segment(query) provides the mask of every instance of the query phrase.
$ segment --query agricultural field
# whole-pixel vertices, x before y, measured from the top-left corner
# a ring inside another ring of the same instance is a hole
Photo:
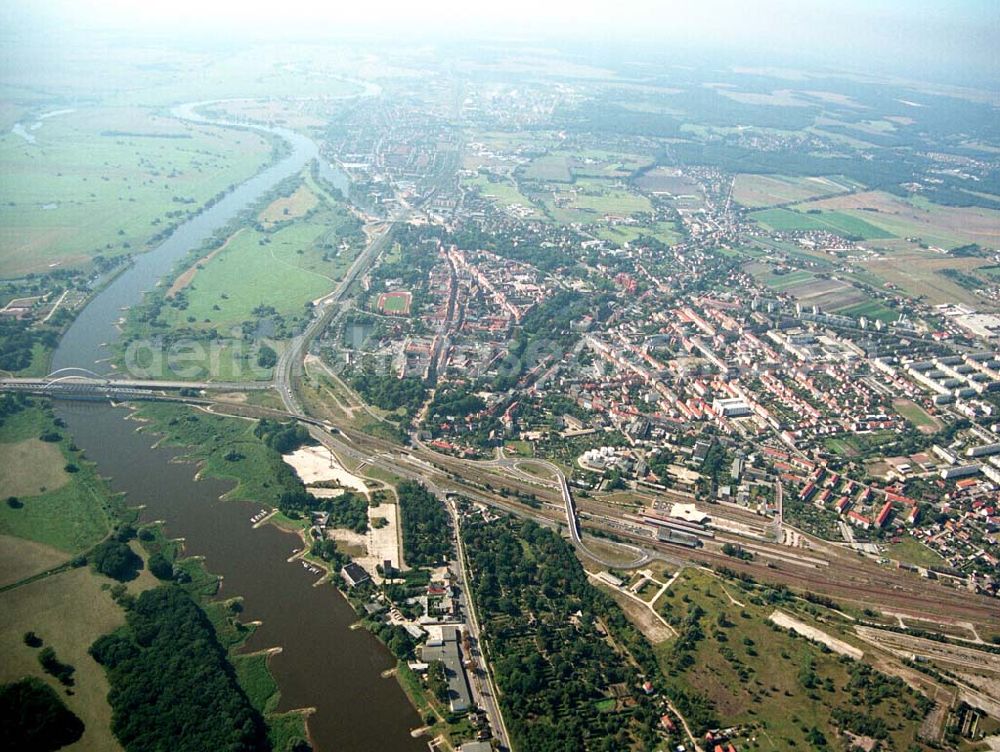
[[[595,149],[589,149],[577,152],[572,162],[572,171],[575,176],[584,177],[609,178],[622,178],[627,177],[636,171],[651,164],[652,159],[647,156],[632,154],[626,154]]]
[[[808,213],[791,209],[777,208],[753,212],[750,216],[763,226],[778,232],[813,231],[823,231],[866,240],[891,238],[896,236],[891,232],[868,222],[860,217],[847,212],[835,211],[817,211],[817,213]],[[810,206],[809,212],[815,211],[814,207]]]
[[[807,200],[842,193],[857,187],[845,179],[835,179],[823,177],[800,177],[776,175],[740,174],[735,177],[732,197],[736,202],[749,208],[756,208],[802,202]]]
[[[796,206],[799,211],[814,209],[848,215],[880,229],[888,235],[904,238],[918,238],[929,246],[949,249],[971,243],[992,247],[1000,246],[1000,210],[981,208],[943,207],[919,197],[907,199],[882,192],[865,192],[851,195],[837,196]]]
[[[0,498],[16,497],[16,504],[4,503],[0,508],[0,534],[18,537],[64,553],[64,558],[83,552],[104,538],[111,526],[113,502],[107,485],[71,445],[71,441],[54,422],[46,407],[31,406],[5,418],[0,428],[0,457],[29,456],[37,463],[34,481],[18,467],[4,466],[0,479]],[[40,570],[51,564],[53,555],[39,557]],[[44,435],[47,441],[37,440]]]
[[[83,265],[96,255],[112,256],[145,251],[155,236],[202,207],[205,202],[228,187],[253,175],[272,159],[272,145],[262,136],[247,132],[195,126],[139,108],[88,107],[27,122],[25,138],[9,131],[0,134],[0,225],[0,278],[61,267]]]
[[[828,312],[887,321],[895,321],[899,314],[879,301],[868,296],[866,292],[843,279],[822,277],[805,270],[798,270],[782,274],[773,274],[765,265],[753,264],[745,267],[773,290],[791,295],[799,302],[809,306],[815,305]]]
[[[878,300],[870,299],[865,302],[847,306],[837,309],[837,313],[858,318],[864,317],[870,320],[880,320],[887,323],[891,323],[899,318],[899,312],[885,305]]]
[[[802,606],[785,592],[752,589],[738,581],[723,581],[707,572],[685,570],[657,606],[681,633],[679,638],[661,643],[655,648],[675,700],[696,730],[716,725],[717,719],[746,728],[735,744],[740,750],[772,750],[838,748],[841,726],[860,735],[883,739],[892,749],[925,750],[916,737],[928,702],[896,679],[891,679],[858,662],[772,624],[770,618],[779,609],[812,627],[818,607]],[[844,640],[847,635],[832,624],[819,626],[828,637]]]
[[[573,176],[570,170],[570,158],[568,154],[555,153],[534,159],[523,171],[522,175],[525,179],[542,181],[565,182],[572,182]]]
[[[651,225],[633,224],[626,225],[620,224],[609,225],[598,228],[594,233],[597,237],[613,243],[622,244],[635,242],[640,236],[650,236],[667,245],[673,245],[683,239],[683,235],[673,223],[667,222],[656,222]]]
[[[678,169],[659,167],[647,172],[637,179],[636,183],[642,189],[651,193],[668,194],[675,197],[684,196],[696,196],[700,199],[703,198],[702,190],[696,182],[687,177]]]
[[[944,270],[953,270],[967,273],[975,271],[986,260],[975,258],[961,258],[923,250],[897,252],[885,257],[863,262],[866,270],[887,282],[900,288],[913,297],[932,305],[951,303],[966,303],[974,306],[985,307],[985,302],[974,293],[940,272]]]

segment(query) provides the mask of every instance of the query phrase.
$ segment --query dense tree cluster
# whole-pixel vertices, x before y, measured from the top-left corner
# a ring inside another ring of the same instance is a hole
[[[257,365],[263,368],[273,368],[277,363],[278,359],[276,351],[268,345],[261,345],[258,351],[257,358]]]
[[[75,669],[72,665],[64,663],[58,659],[54,649],[50,646],[43,647],[38,655],[38,661],[44,671],[52,676],[65,686],[70,687],[74,685],[75,681],[73,677]]]
[[[6,316],[0,318],[0,370],[13,371],[19,371],[31,365],[33,349],[37,343],[48,347],[54,347],[57,339],[56,332],[50,329],[31,329],[29,321]]]
[[[569,544],[552,531],[529,521],[522,523],[509,518],[495,523],[467,523],[462,529],[473,576],[472,593],[483,620],[485,638],[494,666],[514,746],[540,752],[555,750],[617,750],[654,747],[657,741],[653,728],[656,716],[653,705],[638,689],[641,679],[627,657],[616,652],[602,634],[606,628],[620,645],[624,645],[651,681],[660,682],[652,650],[609,597],[590,585]],[[607,699],[616,695],[626,699],[607,706]]]
[[[329,526],[348,529],[358,533],[366,533],[368,528],[367,500],[364,496],[347,490],[340,496],[333,498],[318,498],[302,488],[292,491],[286,491],[279,496],[278,509],[293,519],[312,512],[325,512],[329,514]]]
[[[292,452],[304,445],[314,443],[308,431],[304,426],[293,421],[283,422],[262,418],[254,428],[254,435],[263,440],[267,446],[282,454]]]
[[[20,681],[3,685],[0,689],[0,727],[4,748],[10,752],[47,752],[61,748],[79,740],[85,729],[83,722],[65,706],[58,694],[48,685],[36,678],[26,678]]]
[[[184,590],[172,584],[143,592],[128,608],[126,627],[100,638],[90,647],[91,656],[107,670],[111,688],[108,698],[113,710],[112,729],[127,752],[159,751],[167,748],[182,750],[226,750],[230,752],[248,752],[269,749],[264,722],[239,686],[233,670],[207,616]]]
[[[453,552],[451,529],[451,518],[441,501],[419,483],[412,481],[405,481],[397,486],[402,523],[404,558],[411,567],[437,566],[446,562]]]
[[[425,384],[419,379],[410,377],[399,379],[392,373],[378,373],[372,369],[363,369],[353,373],[350,378],[351,384],[367,402],[385,410],[406,409],[408,413],[413,413],[423,404],[426,394]]]
[[[453,417],[465,417],[479,412],[485,408],[485,402],[481,397],[461,387],[449,386],[440,389],[436,392],[429,408],[430,415],[440,418]]]
[[[126,582],[135,579],[143,565],[142,560],[126,543],[116,539],[109,539],[95,546],[88,555],[88,559],[95,571],[122,582]]]

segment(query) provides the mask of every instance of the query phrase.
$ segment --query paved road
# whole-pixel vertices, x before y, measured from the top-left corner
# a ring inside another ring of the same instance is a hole
[[[294,415],[304,415],[304,411],[293,386],[301,374],[306,351],[313,338],[322,331],[343,308],[348,291],[353,283],[374,261],[384,248],[390,238],[394,222],[388,222],[375,231],[367,247],[361,252],[333,291],[318,302],[314,310],[312,319],[303,332],[292,339],[280,357],[275,369],[274,385],[287,411]],[[402,213],[395,221],[404,220],[408,213]]]

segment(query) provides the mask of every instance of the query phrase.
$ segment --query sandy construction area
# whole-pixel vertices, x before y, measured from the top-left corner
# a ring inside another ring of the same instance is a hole
[[[833,651],[839,654],[848,656],[856,660],[860,660],[864,654],[862,650],[833,637],[821,630],[805,623],[779,610],[775,610],[769,617],[770,621],[782,627],[793,630],[798,634],[825,645]]]
[[[398,543],[398,505],[383,503],[378,506],[369,508],[369,527],[367,547],[369,553],[379,564],[388,559],[395,568],[400,568],[402,563]],[[370,522],[376,518],[384,518],[387,524],[377,530]]]
[[[348,472],[331,451],[321,446],[306,446],[283,456],[284,461],[292,466],[304,484],[308,486],[323,481],[335,481],[344,487],[367,495],[368,488],[361,478]]]

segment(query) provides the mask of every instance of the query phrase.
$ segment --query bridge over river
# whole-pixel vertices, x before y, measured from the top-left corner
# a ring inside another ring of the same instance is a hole
[[[119,378],[103,376],[84,368],[64,368],[53,372],[44,377],[10,377],[0,379],[0,391],[27,393],[65,399],[86,399],[103,398],[130,399],[154,399],[159,395],[179,392],[183,390],[229,392],[261,391],[273,388],[273,382],[207,382]]]

